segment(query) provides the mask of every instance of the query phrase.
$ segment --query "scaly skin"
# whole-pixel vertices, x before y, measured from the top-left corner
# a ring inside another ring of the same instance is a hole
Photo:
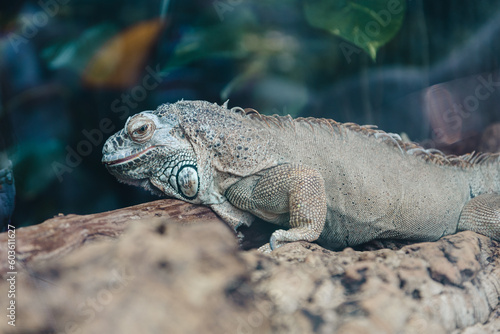
[[[420,241],[431,241],[460,230],[472,230],[500,240],[500,169],[499,156],[494,154],[484,155],[446,156],[440,152],[426,150],[413,143],[403,143],[397,135],[350,123],[342,124],[326,119],[293,119],[289,117],[266,116],[236,108],[230,109],[203,101],[181,101],[174,104],[164,104],[154,111],[144,111],[128,119],[125,128],[108,139],[103,148],[103,163],[120,181],[141,186],[151,191],[198,204],[208,205],[236,230],[241,224],[250,225],[255,216],[287,228],[274,231],[270,243],[261,248],[266,252],[287,243],[300,240],[315,241],[331,249],[340,249],[373,240],[387,238]]]

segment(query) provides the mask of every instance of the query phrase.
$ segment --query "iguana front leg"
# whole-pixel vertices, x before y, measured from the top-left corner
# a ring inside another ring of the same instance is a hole
[[[458,231],[466,230],[470,230],[485,235],[494,239],[500,241],[500,194],[496,193],[487,193],[475,197],[468,202],[467,202],[462,211],[458,225]]]
[[[278,230],[273,233],[269,245],[262,246],[260,250],[273,250],[288,242],[304,240],[310,242],[318,239],[323,229],[325,223],[327,210],[324,180],[319,172],[306,166],[295,164],[286,164],[271,168],[258,175],[253,175],[242,179],[227,189],[225,196],[231,204],[238,208],[249,212],[267,221],[289,227],[289,230]]]

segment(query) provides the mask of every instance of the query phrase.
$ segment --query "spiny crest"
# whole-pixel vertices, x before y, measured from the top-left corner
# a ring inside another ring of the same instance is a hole
[[[371,125],[359,125],[355,123],[340,123],[330,119],[318,118],[311,117],[305,118],[300,117],[293,119],[290,115],[284,116],[275,115],[269,116],[261,114],[254,109],[248,108],[244,109],[239,107],[233,107],[231,111],[240,113],[244,116],[265,123],[268,127],[275,126],[281,128],[290,127],[294,127],[296,123],[305,123],[310,125],[313,131],[318,127],[325,128],[333,133],[341,134],[344,129],[360,133],[369,137],[373,137],[401,151],[401,153],[420,157],[428,162],[443,166],[455,166],[465,168],[490,163],[500,162],[500,153],[478,153],[474,152],[459,156],[453,155],[448,155],[436,149],[427,149],[416,143],[412,142],[404,142],[398,134],[388,133],[382,130],[377,129],[377,126]]]

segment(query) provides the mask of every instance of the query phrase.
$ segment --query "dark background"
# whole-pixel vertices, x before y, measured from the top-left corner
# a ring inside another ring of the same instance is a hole
[[[466,103],[479,84],[490,76],[499,83],[500,33],[500,1],[407,1],[407,9],[401,29],[391,41],[380,49],[375,62],[362,52],[345,57],[339,46],[343,40],[326,31],[311,26],[304,17],[303,1],[185,1],[136,1],[55,0],[43,2],[31,1],[1,2],[0,11],[0,152],[13,161],[16,189],[16,206],[12,220],[17,227],[39,223],[59,213],[87,214],[118,208],[156,199],[141,189],[120,184],[100,164],[103,141],[123,126],[127,115],[181,99],[200,99],[221,103],[229,99],[229,106],[251,107],[261,112],[332,118],[338,121],[377,125],[386,131],[406,134],[413,140],[449,153],[461,154],[480,148],[482,134],[489,125],[500,121],[500,86],[470,112],[460,113],[454,106]],[[215,8],[220,2],[230,7],[221,16]],[[101,130],[103,119],[110,121]]]

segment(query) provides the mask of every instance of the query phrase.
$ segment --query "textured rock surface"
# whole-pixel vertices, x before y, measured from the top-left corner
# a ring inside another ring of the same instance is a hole
[[[406,245],[400,248],[358,251],[349,248],[339,252],[331,252],[315,244],[297,243],[286,245],[269,255],[238,249],[235,235],[214,216],[198,207],[166,200],[163,205],[174,203],[184,216],[207,221],[203,223],[181,224],[171,221],[179,215],[165,213],[165,218],[149,218],[150,214],[134,216],[133,223],[115,223],[119,231],[90,242],[73,242],[70,237],[84,227],[96,233],[97,220],[116,219],[119,209],[109,216],[80,216],[85,222],[65,236],[73,246],[45,252],[43,257],[30,256],[18,271],[16,283],[16,331],[4,321],[0,321],[0,332],[5,333],[306,333],[497,333],[500,328],[499,294],[500,290],[500,249],[498,244],[483,236],[470,232],[464,232],[433,242]],[[30,233],[17,230],[17,242],[21,249],[34,240],[40,245],[46,245],[45,239],[64,232],[60,225],[68,218],[56,218],[38,226],[38,238],[29,240]],[[0,291],[8,291],[6,279],[0,281]],[[8,299],[1,297],[0,308],[6,310]],[[113,229],[111,224],[105,224],[106,229]]]

